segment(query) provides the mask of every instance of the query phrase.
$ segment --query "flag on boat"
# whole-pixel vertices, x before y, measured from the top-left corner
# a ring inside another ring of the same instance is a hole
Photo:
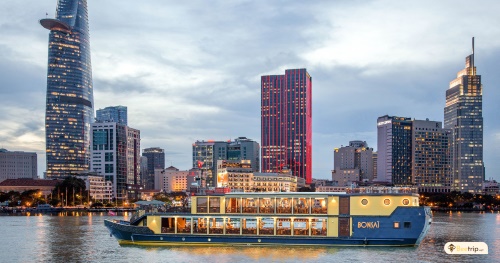
[[[108,213],[108,215],[112,216],[116,216],[117,215],[116,212],[115,212],[111,210],[109,210]]]

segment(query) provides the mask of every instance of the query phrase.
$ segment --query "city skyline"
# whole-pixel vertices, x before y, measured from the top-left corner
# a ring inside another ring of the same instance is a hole
[[[130,124],[141,131],[143,148],[158,146],[165,149],[168,163],[182,170],[191,168],[191,143],[201,139],[227,140],[243,136],[260,141],[260,75],[282,74],[285,68],[306,68],[314,78],[313,104],[313,178],[330,178],[333,167],[333,149],[353,140],[362,140],[374,147],[377,137],[376,118],[385,114],[443,121],[443,109],[449,82],[463,66],[463,58],[470,53],[470,38],[476,36],[475,65],[480,68],[484,89],[483,106],[484,128],[484,158],[487,178],[499,178],[500,165],[495,162],[500,155],[493,146],[500,142],[500,123],[493,117],[498,108],[495,102],[500,93],[494,86],[500,79],[495,73],[500,52],[500,42],[494,37],[499,30],[495,26],[500,20],[493,11],[500,5],[494,2],[481,2],[472,8],[464,1],[406,3],[380,1],[376,2],[335,3],[323,2],[311,3],[291,2],[285,9],[278,3],[242,2],[225,5],[221,2],[210,6],[211,12],[200,15],[206,4],[199,2],[185,6],[181,4],[146,3],[138,7],[132,4],[88,3],[92,45],[95,109],[116,105],[128,106]],[[36,22],[47,13],[54,18],[55,1],[17,1],[0,3],[1,10],[5,12],[0,20],[0,53],[4,59],[0,62],[1,76],[5,81],[2,87],[1,110],[7,113],[0,118],[0,149],[38,152],[40,165],[44,164],[44,94],[47,60],[47,31],[41,30]],[[455,15],[441,16],[444,11]],[[39,175],[46,167],[39,166]],[[455,16],[465,17],[456,21]],[[414,22],[424,17],[421,23]]]

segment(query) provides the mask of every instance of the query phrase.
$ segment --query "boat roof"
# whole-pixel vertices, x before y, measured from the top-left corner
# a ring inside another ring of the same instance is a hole
[[[317,197],[334,196],[361,196],[359,195],[368,196],[386,196],[390,195],[395,196],[407,195],[418,196],[416,193],[403,191],[399,192],[399,191],[374,192],[368,191],[370,192],[349,192],[351,193],[343,192],[232,192],[224,194],[218,194],[196,195],[199,196],[223,196],[230,197],[245,196],[249,197],[254,196],[258,197],[265,196],[278,196],[276,197],[285,196]]]

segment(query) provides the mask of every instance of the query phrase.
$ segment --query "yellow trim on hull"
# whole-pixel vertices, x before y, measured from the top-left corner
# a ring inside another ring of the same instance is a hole
[[[236,246],[240,247],[257,246],[261,247],[276,246],[318,246],[318,244],[300,244],[278,243],[274,243],[270,244],[266,243],[225,243],[205,242],[201,243],[197,242],[182,242],[148,241],[138,241],[122,240],[118,240],[119,245],[130,245],[153,246],[185,246],[206,247],[219,246],[228,247],[232,247]],[[345,244],[347,245],[335,244],[329,245],[325,244],[321,244],[321,246],[332,247],[413,247],[418,245],[367,245]]]

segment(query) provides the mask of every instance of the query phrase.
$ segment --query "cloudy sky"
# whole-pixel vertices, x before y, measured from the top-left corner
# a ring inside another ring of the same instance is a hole
[[[191,144],[197,140],[226,140],[244,136],[260,142],[260,75],[281,74],[288,68],[307,68],[313,80],[313,178],[330,178],[333,165],[333,148],[348,144],[349,140],[364,140],[376,150],[376,118],[385,114],[442,121],[446,90],[450,82],[464,66],[466,56],[471,53],[471,36],[476,38],[476,65],[483,82],[484,149],[486,176],[500,179],[500,152],[495,146],[500,144],[499,100],[500,66],[500,2],[496,1],[429,0],[413,1],[277,1],[257,0],[207,1],[122,0],[118,1],[88,1],[95,103],[96,109],[123,104],[128,107],[129,126],[141,130],[141,148],[159,146],[166,150],[167,166],[173,165],[182,170],[191,168]],[[55,16],[56,0],[1,0],[0,6],[0,149],[34,151],[38,153],[39,175],[45,171],[44,113],[45,108],[48,32],[37,23],[40,18]]]

